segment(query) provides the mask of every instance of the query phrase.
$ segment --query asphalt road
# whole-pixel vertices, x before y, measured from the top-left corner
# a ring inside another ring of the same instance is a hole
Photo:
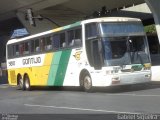
[[[160,114],[160,84],[155,83],[148,86],[140,85],[136,85],[129,89],[116,88],[98,89],[92,93],[88,93],[81,91],[77,88],[65,88],[61,89],[57,88],[36,88],[31,91],[22,91],[17,89],[17,88],[6,85],[0,85],[0,107],[1,119],[6,117],[17,117],[13,115],[21,115],[26,117],[28,116],[37,117],[34,115],[39,115],[42,120],[44,116],[49,119],[54,117],[57,119],[62,119],[63,114],[65,116],[63,119],[67,117],[67,120],[71,120],[71,113],[72,115],[72,119],[82,118],[86,118],[94,120],[101,119],[105,118],[107,120],[112,115],[116,114],[115,118],[121,119],[125,116],[120,116],[125,114],[131,115],[140,114],[145,115]],[[160,119],[160,116],[152,116],[155,120]],[[134,120],[135,116],[128,116]],[[143,115],[142,120],[144,120],[144,116]],[[145,117],[148,119],[150,116]],[[141,119],[136,116],[137,119]],[[80,116],[81,117],[77,117],[77,115]]]

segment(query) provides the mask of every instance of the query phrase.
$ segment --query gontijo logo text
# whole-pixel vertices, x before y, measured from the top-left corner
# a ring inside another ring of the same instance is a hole
[[[23,65],[27,65],[34,64],[41,63],[41,57],[31,57],[33,58],[28,58],[22,59],[22,63]]]

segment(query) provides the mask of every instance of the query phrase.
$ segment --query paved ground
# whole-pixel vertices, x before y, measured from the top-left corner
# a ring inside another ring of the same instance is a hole
[[[96,117],[101,118],[99,117],[105,118],[112,114],[120,115],[127,114],[141,114],[145,115],[156,114],[160,113],[160,84],[153,84],[149,86],[139,85],[133,86],[130,90],[126,90],[119,88],[98,89],[92,93],[88,93],[81,91],[77,88],[49,89],[44,88],[38,89],[37,88],[32,91],[25,91],[17,90],[17,88],[6,85],[0,85],[0,112],[4,117],[8,114],[22,114],[26,116],[29,114],[35,115],[33,114],[52,114],[51,116],[48,115],[47,118],[53,117],[53,114],[57,118],[62,117],[61,114],[74,114],[72,117],[77,119],[77,114],[79,114],[80,118],[85,117],[92,114],[92,119],[96,119]],[[108,114],[108,116],[98,116],[101,114]],[[116,118],[119,117],[120,120],[123,116],[116,116]],[[70,116],[64,115],[67,116],[68,120],[70,119]],[[42,116],[39,118],[43,118]],[[135,118],[135,116],[132,117]]]

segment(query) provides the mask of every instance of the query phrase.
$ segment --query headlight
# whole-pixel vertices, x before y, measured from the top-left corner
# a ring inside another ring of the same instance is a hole
[[[114,74],[119,72],[116,70],[108,70],[107,69],[106,74]]]
[[[105,74],[115,74],[120,72],[121,68],[122,67],[117,66],[119,67],[114,67],[108,70],[107,69]]]

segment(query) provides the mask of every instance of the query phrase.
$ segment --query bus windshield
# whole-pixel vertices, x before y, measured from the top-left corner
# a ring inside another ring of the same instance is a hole
[[[129,23],[124,22],[126,23],[101,23],[100,26],[100,31],[102,38],[103,53],[104,59],[104,64],[107,66],[130,65],[128,64],[141,64],[148,63],[150,62],[149,58],[149,54],[145,36],[142,24],[138,23],[139,22],[134,23],[128,22]]]
[[[123,23],[119,22],[121,23],[101,23],[100,26],[100,31],[102,35],[113,36],[126,36],[131,35],[144,34],[144,32],[143,25],[139,22],[121,22]]]
[[[129,37],[108,37],[102,38],[103,51],[104,61],[105,65],[110,66],[126,65],[133,64],[142,64],[151,62],[149,60],[148,52],[144,39],[146,37],[140,36],[131,36]]]

